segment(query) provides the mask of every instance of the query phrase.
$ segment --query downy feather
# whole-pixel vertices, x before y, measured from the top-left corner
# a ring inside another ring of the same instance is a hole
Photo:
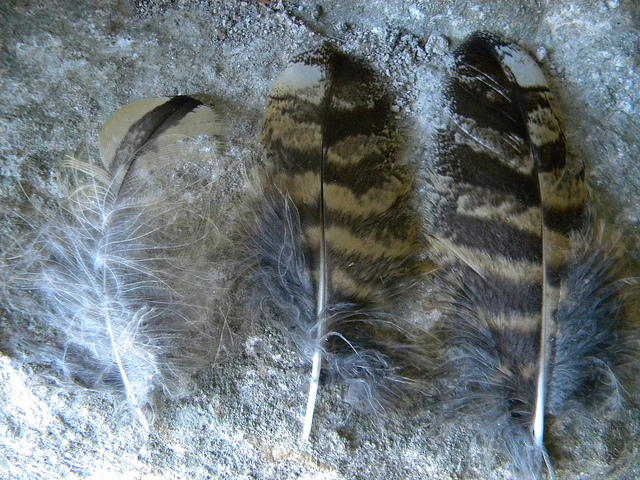
[[[259,171],[253,213],[245,226],[246,257],[252,266],[254,279],[261,285],[259,303],[275,306],[286,329],[291,332],[312,365],[311,382],[302,439],[309,438],[321,369],[332,378],[341,378],[349,384],[349,401],[360,409],[379,412],[393,399],[399,400],[418,387],[421,373],[410,360],[413,355],[424,355],[423,347],[416,342],[410,325],[399,320],[392,303],[416,274],[417,224],[411,208],[412,172],[397,161],[397,146],[391,110],[391,98],[385,86],[368,67],[328,46],[299,56],[278,78],[271,92],[265,122],[264,137],[269,163]]]
[[[146,430],[152,391],[160,388],[171,397],[184,395],[191,386],[190,374],[213,361],[224,351],[228,338],[221,295],[221,270],[213,265],[209,257],[220,241],[207,200],[209,187],[190,172],[188,166],[214,160],[221,145],[224,128],[214,110],[189,97],[142,99],[126,106],[110,117],[101,130],[99,144],[101,164],[76,157],[65,161],[66,173],[60,176],[61,199],[54,212],[36,208],[36,213],[24,219],[29,231],[3,259],[5,302],[15,311],[33,319],[33,328],[16,332],[12,340],[15,352],[24,352],[26,361],[53,364],[75,383],[102,392],[124,396]]]
[[[619,376],[632,348],[632,339],[623,333],[629,329],[628,282],[621,281],[620,248],[593,224],[583,170],[571,171],[567,167],[564,137],[551,107],[552,97],[544,77],[534,60],[518,46],[482,32],[471,37],[455,52],[455,67],[448,92],[451,103],[450,126],[440,134],[435,182],[444,199],[433,212],[434,235],[430,254],[442,267],[436,278],[448,301],[441,331],[445,348],[441,373],[453,375],[455,388],[446,397],[452,410],[469,412],[486,427],[487,437],[501,440],[513,460],[515,477],[553,475],[546,442],[545,420],[576,410],[586,415],[594,398],[616,400],[619,396]]]

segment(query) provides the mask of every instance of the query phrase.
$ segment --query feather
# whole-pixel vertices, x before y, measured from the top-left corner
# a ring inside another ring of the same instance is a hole
[[[399,399],[418,386],[421,368],[414,367],[410,360],[411,355],[424,355],[424,348],[416,342],[411,324],[400,320],[392,303],[416,275],[417,223],[410,207],[412,172],[397,161],[397,144],[394,134],[390,97],[385,86],[368,67],[327,45],[315,51],[301,55],[279,76],[271,92],[265,122],[264,137],[269,163],[258,174],[256,199],[252,204],[253,214],[245,227],[245,252],[260,290],[259,305],[275,305],[286,329],[292,333],[312,366],[310,386],[302,439],[309,439],[321,370],[348,383],[350,403],[364,410],[382,411],[391,399]]]
[[[159,387],[172,397],[182,396],[190,386],[189,374],[214,361],[227,345],[219,274],[207,257],[220,239],[207,204],[207,186],[193,179],[184,163],[215,159],[224,129],[215,112],[191,97],[142,99],[126,106],[110,117],[101,130],[99,141],[101,164],[73,157],[64,163],[69,174],[60,181],[62,195],[56,212],[39,211],[25,219],[30,231],[20,241],[12,256],[6,255],[3,268],[5,274],[4,297],[10,308],[34,319],[40,336],[31,331],[17,333],[13,340],[15,351],[27,351],[27,361],[55,364],[69,379],[90,389],[125,396],[144,428],[148,429],[147,408],[153,391]]]
[[[437,277],[448,304],[440,334],[446,346],[440,373],[454,376],[456,386],[446,397],[452,410],[471,412],[487,426],[488,436],[501,439],[512,457],[518,476],[542,476],[545,463],[550,477],[554,475],[547,451],[545,420],[576,410],[587,415],[589,398],[618,398],[621,367],[634,341],[623,334],[630,325],[627,306],[629,282],[621,281],[620,248],[594,225],[582,168],[572,171],[566,167],[565,139],[551,107],[552,98],[545,79],[535,61],[519,47],[487,33],[472,35],[455,53],[455,68],[448,92],[451,103],[450,126],[439,135],[435,182],[444,199],[434,210],[431,256],[442,267]]]

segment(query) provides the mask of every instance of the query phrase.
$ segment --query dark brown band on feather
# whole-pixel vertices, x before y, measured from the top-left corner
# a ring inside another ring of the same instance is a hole
[[[447,212],[439,212],[446,220],[440,227],[439,235],[443,236],[464,247],[477,249],[492,255],[499,256],[517,261],[525,260],[535,263],[542,261],[542,245],[540,236],[525,232],[502,222],[475,218],[458,214],[452,210]]]
[[[456,183],[472,185],[488,189],[493,191],[511,195],[525,206],[533,206],[541,204],[537,178],[521,173],[505,164],[490,153],[474,151],[470,146],[457,144],[442,146],[444,160],[435,165],[438,174],[449,177]]]

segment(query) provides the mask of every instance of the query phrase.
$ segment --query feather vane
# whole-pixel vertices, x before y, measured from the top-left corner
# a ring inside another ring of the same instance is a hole
[[[430,253],[442,267],[438,278],[449,302],[441,333],[447,346],[441,371],[455,374],[457,388],[449,394],[452,408],[473,411],[509,450],[520,475],[541,476],[545,463],[550,477],[554,476],[546,445],[545,419],[556,417],[587,402],[588,396],[597,390],[598,379],[615,379],[621,351],[630,349],[631,342],[611,348],[629,324],[625,314],[625,290],[616,266],[620,250],[593,227],[583,169],[567,169],[564,136],[551,107],[552,97],[544,76],[535,62],[523,49],[488,33],[472,35],[455,53],[456,66],[447,92],[452,104],[450,126],[440,134],[436,182],[445,200],[434,210],[434,239]],[[616,386],[601,395],[618,396]],[[582,288],[589,284],[589,295]]]

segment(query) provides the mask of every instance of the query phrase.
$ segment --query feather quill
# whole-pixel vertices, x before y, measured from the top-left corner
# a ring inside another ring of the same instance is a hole
[[[42,334],[18,332],[13,339],[15,349],[26,351],[27,360],[54,364],[76,383],[98,391],[124,395],[145,429],[149,429],[147,412],[151,393],[159,387],[172,397],[183,395],[189,388],[189,375],[199,368],[215,361],[226,347],[227,335],[221,302],[219,269],[214,268],[208,256],[220,240],[207,203],[208,186],[194,179],[184,164],[214,160],[223,140],[224,128],[214,110],[189,97],[142,99],[122,108],[105,122],[99,137],[100,164],[73,157],[64,163],[70,175],[62,177],[60,187],[63,193],[57,211],[37,213],[26,219],[30,231],[22,238],[12,257],[6,256],[3,268],[6,280],[4,295],[9,306],[26,317],[33,317]]]
[[[444,199],[434,211],[431,254],[442,267],[437,279],[449,300],[441,332],[447,348],[441,372],[455,375],[456,387],[450,394],[451,407],[473,412],[488,427],[489,436],[500,438],[512,456],[519,478],[526,475],[541,477],[545,464],[549,476],[554,477],[546,446],[545,419],[561,416],[572,410],[588,415],[589,397],[617,398],[621,366],[632,349],[632,337],[624,336],[630,325],[627,282],[621,281],[620,248],[593,225],[583,169],[573,173],[567,169],[564,136],[551,107],[552,98],[545,79],[535,61],[519,47],[484,32],[472,36],[455,53],[455,68],[448,92],[451,103],[450,126],[440,134],[435,182]]]
[[[350,402],[365,410],[381,411],[391,398],[398,399],[419,385],[420,372],[409,360],[411,354],[423,355],[423,348],[414,339],[411,326],[399,320],[391,303],[406,287],[416,273],[417,223],[410,207],[412,175],[409,168],[398,163],[390,96],[386,87],[366,65],[326,45],[318,50],[301,55],[280,75],[271,92],[266,117],[264,137],[269,163],[258,174],[258,193],[252,207],[255,212],[246,226],[246,253],[262,295],[258,302],[276,306],[287,329],[293,333],[312,366],[310,385],[302,437],[305,441],[310,435],[321,371],[348,382]]]

